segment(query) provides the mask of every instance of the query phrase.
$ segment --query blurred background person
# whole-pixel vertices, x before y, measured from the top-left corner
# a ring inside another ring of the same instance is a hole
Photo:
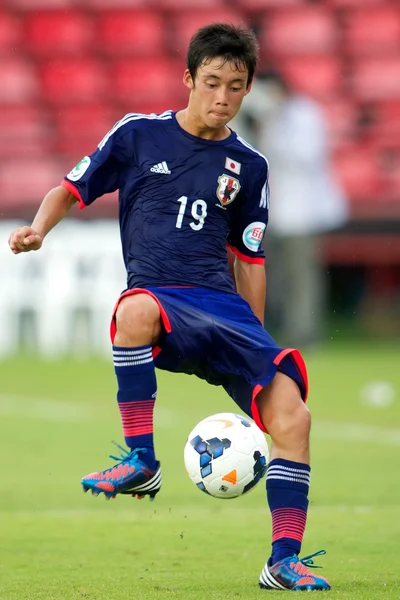
[[[324,113],[317,103],[305,95],[292,90],[282,74],[274,70],[259,73],[253,87],[254,96],[244,101],[245,120],[238,124],[241,131],[246,130],[259,150],[266,155],[270,165],[270,187],[271,191],[270,216],[265,242],[267,253],[268,290],[265,322],[275,330],[278,338],[301,348],[322,340],[327,316],[327,275],[320,251],[320,240],[319,235],[341,227],[348,219],[348,204],[344,194],[332,176],[330,162],[330,147]]]

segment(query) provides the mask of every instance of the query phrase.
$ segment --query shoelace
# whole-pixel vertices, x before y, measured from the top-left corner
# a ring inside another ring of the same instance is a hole
[[[117,462],[121,463],[127,460],[134,459],[138,458],[138,454],[147,452],[147,448],[137,448],[133,450],[129,451],[113,440],[111,441],[121,452],[120,456],[109,455],[110,458],[117,461]]]
[[[321,556],[326,554],[326,550],[322,549],[312,554],[302,558],[303,559],[299,559],[301,563],[305,565],[306,567],[317,568],[321,568],[323,567],[314,564],[313,558],[317,556]]]

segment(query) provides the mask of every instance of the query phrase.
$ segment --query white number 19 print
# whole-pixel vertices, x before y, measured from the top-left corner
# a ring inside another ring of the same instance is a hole
[[[196,222],[190,222],[189,224],[192,229],[196,231],[200,230],[204,225],[205,219],[207,215],[207,205],[205,201],[201,199],[198,199],[193,202],[191,209],[191,214],[193,218]],[[176,223],[176,228],[181,228],[182,226],[183,220],[188,199],[186,196],[181,196],[177,201],[180,205]]]

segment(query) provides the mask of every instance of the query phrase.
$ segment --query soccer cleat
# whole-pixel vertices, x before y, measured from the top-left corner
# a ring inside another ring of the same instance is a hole
[[[323,590],[329,590],[331,587],[326,578],[314,575],[308,567],[320,568],[314,564],[313,557],[320,555],[326,554],[326,550],[321,550],[300,560],[296,554],[286,558],[272,565],[267,562],[259,578],[259,587],[263,589],[285,589],[297,591],[306,590],[306,591]]]
[[[129,452],[125,449],[117,444],[122,452],[122,456],[118,457],[110,455],[110,458],[118,461],[117,464],[103,471],[92,473],[82,478],[81,482],[84,492],[91,490],[92,494],[96,496],[103,492],[107,499],[114,498],[118,494],[122,494],[136,496],[139,500],[148,495],[152,501],[160,489],[162,482],[160,463],[158,461],[156,470],[151,469],[140,459],[138,454],[147,452],[145,448],[134,449]]]

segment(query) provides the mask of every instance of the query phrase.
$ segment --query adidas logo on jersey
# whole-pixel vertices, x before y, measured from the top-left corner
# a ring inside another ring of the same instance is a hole
[[[163,163],[159,163],[150,168],[150,171],[154,173],[167,174],[171,174],[171,171],[170,171],[166,162],[166,161],[161,162]]]

